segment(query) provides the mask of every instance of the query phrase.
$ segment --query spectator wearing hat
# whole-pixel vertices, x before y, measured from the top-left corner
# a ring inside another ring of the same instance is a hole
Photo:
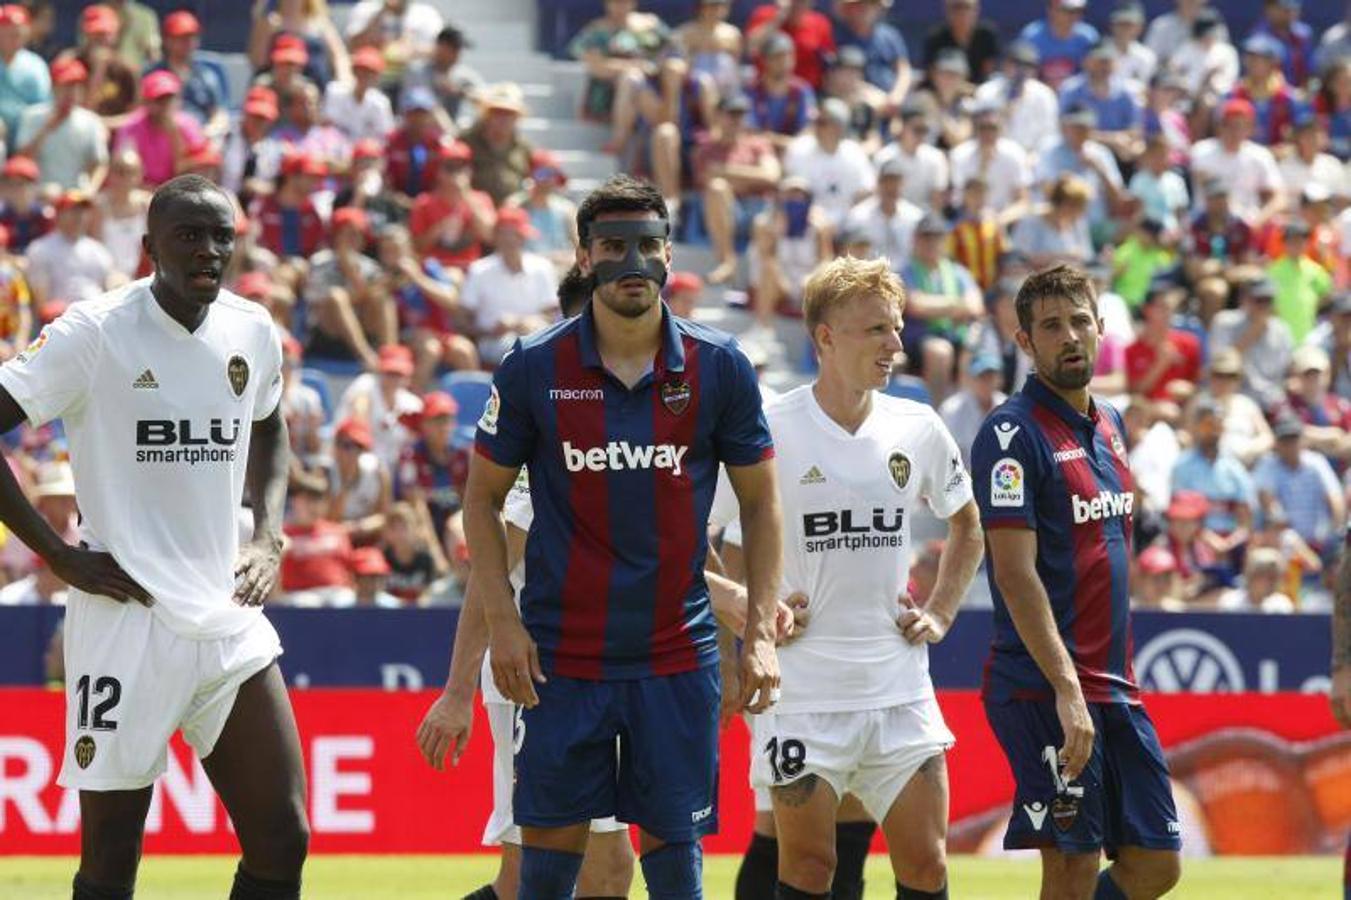
[[[327,228],[314,199],[314,194],[328,171],[322,161],[306,153],[293,151],[283,155],[275,190],[269,194],[255,198],[248,215],[259,226],[259,244],[279,257],[306,259],[318,252],[327,242]]]
[[[1225,101],[1221,110],[1217,136],[1203,140],[1194,145],[1191,156],[1191,171],[1193,182],[1203,183],[1210,178],[1222,179],[1228,186],[1230,191],[1230,203],[1232,210],[1255,228],[1269,222],[1285,206],[1284,184],[1271,151],[1249,139],[1253,129],[1255,113],[1251,102],[1241,99]]]
[[[276,94],[269,87],[253,86],[244,100],[242,111],[224,140],[223,157],[222,186],[239,197],[244,208],[248,208],[254,198],[272,190],[272,183],[279,173],[284,147],[283,143],[272,136],[272,131],[281,115]]]
[[[50,231],[54,218],[52,209],[40,199],[38,191],[39,170],[36,162],[25,156],[11,156],[0,168],[0,225],[4,226],[8,234],[10,252],[22,255],[32,241]]]
[[[364,211],[356,207],[343,207],[334,211],[332,223],[332,246],[313,255],[304,295],[310,331],[306,354],[331,359],[356,360],[369,370],[377,365],[376,347],[394,343],[397,337],[395,304],[385,287],[381,266],[363,252],[369,240],[369,223]]]
[[[354,549],[351,556],[351,565],[354,581],[352,607],[396,609],[406,606],[404,600],[386,590],[392,570],[382,550],[375,546],[362,546]]]
[[[846,228],[859,232],[866,238],[874,253],[889,260],[894,271],[900,271],[908,261],[912,253],[915,229],[925,213],[922,209],[904,198],[904,166],[894,155],[878,168],[875,192],[850,208],[846,221]]]
[[[961,203],[949,237],[948,254],[971,273],[983,292],[990,290],[999,278],[999,260],[1009,249],[1002,219],[988,203],[988,186],[982,176],[975,176],[966,181],[962,192]]]
[[[1172,325],[1181,293],[1173,282],[1153,282],[1140,309],[1141,324],[1137,339],[1125,349],[1128,387],[1131,394],[1142,394],[1153,400],[1182,403],[1192,395],[1201,371],[1201,345],[1196,335]]]
[[[63,460],[43,462],[37,465],[32,484],[27,493],[34,507],[48,526],[71,543],[79,543],[79,513],[75,495],[74,476],[69,463]],[[0,565],[9,578],[14,579],[33,575],[41,571],[43,564],[41,558],[11,533],[0,550]]]
[[[402,90],[422,89],[430,92],[448,117],[449,122],[466,128],[469,124],[470,100],[487,85],[479,72],[461,60],[463,50],[473,46],[462,31],[451,24],[439,31],[431,55],[426,59],[414,61],[403,78]]]
[[[197,121],[205,133],[217,139],[224,136],[229,126],[228,108],[229,92],[226,76],[219,64],[201,58],[197,53],[200,42],[201,26],[195,15],[188,10],[178,10],[167,15],[163,22],[163,44],[164,58],[149,71],[165,70],[173,72],[182,84],[182,109]]]
[[[402,501],[394,504],[386,520],[386,526],[382,539],[384,561],[389,574],[383,578],[386,590],[404,606],[418,606],[426,603],[428,592],[435,580],[444,573],[447,567],[436,532],[422,521],[412,504]]]
[[[1232,542],[1214,532],[1206,523],[1211,504],[1204,494],[1191,489],[1175,489],[1165,514],[1166,530],[1160,543],[1176,560],[1183,601],[1194,608],[1209,605],[1225,587],[1232,583],[1235,572],[1231,561]],[[1247,533],[1240,535],[1246,541]]]
[[[885,20],[886,11],[891,5],[891,0],[835,0],[833,33],[838,48],[857,47],[865,53],[864,78],[887,95],[887,112],[895,113],[910,91],[912,75],[908,49],[903,37],[897,28]]]
[[[785,151],[783,166],[786,175],[804,179],[817,206],[828,218],[832,229],[839,230],[852,206],[870,195],[876,186],[876,174],[866,154],[858,142],[845,136],[849,120],[848,107],[838,98],[828,98],[822,102],[817,118],[811,130],[794,139]]]
[[[1213,109],[1219,98],[1227,95],[1237,81],[1240,73],[1238,50],[1229,42],[1223,19],[1216,10],[1205,5],[1196,14],[1187,40],[1173,53],[1167,56],[1170,69],[1180,78],[1186,97],[1191,99],[1198,113],[1203,116]]]
[[[967,140],[971,135],[972,98],[974,87],[969,79],[969,70],[965,55],[959,51],[951,50],[940,53],[928,70],[924,79],[917,85],[908,101],[921,107],[935,129],[935,144],[945,150],[950,150]]]
[[[636,0],[607,0],[603,15],[587,24],[568,45],[568,54],[584,63],[587,75],[582,101],[582,115],[591,121],[610,123],[617,108],[631,107],[632,98],[660,54],[670,44],[670,31],[664,21],[654,14],[638,12]],[[608,149],[615,151],[622,149],[612,141]]]
[[[452,396],[435,390],[424,397],[422,410],[417,419],[417,433],[415,439],[405,448],[397,468],[397,495],[402,503],[409,503],[414,513],[418,532],[425,534],[429,545],[437,543],[435,536],[443,533],[450,518],[460,510],[469,467],[470,446],[455,440],[456,417],[460,409]]]
[[[1164,222],[1146,215],[1136,222],[1128,236],[1115,249],[1112,256],[1113,290],[1133,309],[1143,303],[1155,278],[1174,267],[1177,261],[1175,253],[1167,242]]]
[[[0,63],[4,66],[5,78],[0,81],[0,121],[4,126],[4,134],[10,136],[17,135],[20,119],[26,109],[51,100],[52,86],[48,66],[42,58],[25,47],[30,21],[27,9],[18,3],[0,5]]]
[[[894,110],[887,110],[888,102],[884,93],[863,78],[864,54],[857,46],[844,46],[836,55],[827,72],[821,98],[835,98],[846,104],[849,112],[849,123],[846,132],[847,136],[858,141],[870,157],[881,147],[884,126],[889,126]]]
[[[1276,287],[1275,314],[1289,327],[1292,339],[1297,344],[1303,342],[1316,323],[1318,312],[1323,302],[1331,293],[1334,286],[1331,274],[1319,264],[1306,256],[1304,252],[1310,233],[1309,227],[1302,219],[1294,218],[1287,221],[1282,228],[1283,242],[1280,256],[1267,265],[1266,274]]]
[[[396,125],[389,97],[378,87],[386,66],[384,57],[373,47],[367,46],[356,50],[351,57],[352,80],[333,80],[326,85],[323,98],[323,118],[344,132],[351,141],[366,139],[384,140]]]
[[[334,80],[347,81],[351,78],[350,61],[347,48],[330,15],[327,0],[278,0],[274,10],[268,11],[269,0],[254,0],[252,20],[247,52],[253,68],[260,71],[268,68],[272,51],[283,38],[300,41],[307,54],[303,67],[303,76],[320,86]]]
[[[977,354],[970,357],[963,386],[940,404],[939,413],[960,450],[964,464],[969,471],[971,464],[971,448],[981,425],[989,414],[1008,398],[999,388],[1002,376],[1002,363],[998,357],[985,354]]]
[[[403,198],[411,199],[435,187],[440,160],[439,151],[445,131],[442,121],[445,117],[432,90],[418,87],[402,90],[400,99],[402,120],[388,139],[386,149],[387,170],[392,188]]]
[[[1264,0],[1262,17],[1254,27],[1252,35],[1272,38],[1280,52],[1277,58],[1281,64],[1285,80],[1297,88],[1303,88],[1313,72],[1314,42],[1312,29],[1307,23],[1300,21],[1301,0]]]
[[[415,361],[411,349],[397,344],[389,344],[379,348],[376,371],[363,373],[350,383],[340,399],[336,415],[339,421],[349,418],[359,419],[367,423],[373,436],[373,450],[389,471],[394,471],[405,449],[414,439],[413,431],[408,428],[405,420],[421,412],[423,403],[409,388],[414,371]]]
[[[325,165],[330,173],[347,167],[350,161],[352,141],[348,134],[336,126],[325,121],[320,108],[321,92],[314,84],[305,83],[288,94],[281,95],[286,98],[283,118],[271,134],[289,151],[304,153]]]
[[[1163,69],[1155,74],[1149,83],[1145,96],[1144,129],[1146,143],[1157,134],[1164,138],[1169,151],[1168,161],[1171,166],[1181,169],[1185,166],[1191,143],[1191,128],[1186,113],[1189,109],[1184,98],[1184,88],[1180,78],[1170,69]]]
[[[1305,338],[1307,344],[1319,347],[1328,355],[1331,369],[1332,389],[1338,396],[1351,397],[1351,294],[1342,291],[1331,300],[1326,318]]]
[[[535,234],[528,215],[519,207],[505,207],[498,214],[492,237],[495,253],[469,264],[459,301],[471,319],[480,357],[485,362],[493,366],[510,350],[517,338],[542,328],[555,318],[557,313],[557,279],[553,264],[545,257],[525,251],[525,241]]]
[[[1166,547],[1155,545],[1146,548],[1136,560],[1136,576],[1131,579],[1132,592],[1131,605],[1133,609],[1181,612],[1187,608],[1178,579],[1178,567],[1176,559]]]
[[[1144,41],[1159,61],[1170,61],[1193,37],[1196,22],[1206,13],[1210,13],[1206,0],[1176,0],[1176,10],[1155,17],[1150,23]],[[1227,45],[1229,37],[1224,24],[1219,22],[1217,38]]]
[[[1093,140],[1109,148],[1120,162],[1133,162],[1142,150],[1144,108],[1138,98],[1138,86],[1125,81],[1117,71],[1117,52],[1109,42],[1102,42],[1090,49],[1084,60],[1082,73],[1068,78],[1061,86],[1059,94],[1062,112],[1084,107],[1093,111],[1096,121],[1092,135]]]
[[[394,499],[391,472],[372,451],[374,444],[372,433],[365,421],[349,418],[338,423],[333,436],[332,465],[328,480],[329,487],[327,518],[344,526],[354,544],[368,544],[379,538],[385,524],[385,517]]]
[[[433,257],[449,268],[463,269],[482,256],[484,244],[491,242],[495,218],[494,203],[489,195],[471,187],[473,151],[462,141],[449,141],[437,147],[435,188],[415,199],[411,210],[409,224],[415,246],[424,257]]]
[[[284,602],[298,606],[336,606],[351,605],[353,598],[351,564],[352,547],[348,532],[342,525],[326,518],[328,488],[323,474],[306,475],[291,479],[288,496],[290,510],[282,531],[286,537],[280,568],[280,589],[284,594]]]
[[[1249,396],[1240,390],[1243,373],[1243,361],[1238,351],[1229,347],[1212,354],[1209,363],[1208,393],[1200,397],[1217,407],[1221,423],[1220,449],[1248,467],[1274,446],[1274,436],[1261,407]]]
[[[1146,19],[1143,5],[1137,0],[1126,0],[1113,9],[1109,18],[1109,31],[1106,38],[1116,55],[1116,69],[1119,76],[1139,93],[1149,84],[1158,68],[1158,57],[1140,39],[1144,31]]]
[[[1160,130],[1147,135],[1139,164],[1128,185],[1128,192],[1139,204],[1143,216],[1162,223],[1164,239],[1174,243],[1183,237],[1183,223],[1189,221],[1191,202],[1185,181],[1171,164],[1171,148],[1167,136]]]
[[[1267,411],[1284,398],[1284,382],[1292,357],[1294,345],[1289,326],[1273,313],[1276,286],[1265,276],[1241,287],[1239,308],[1218,312],[1210,324],[1208,349],[1213,355],[1228,347],[1235,348],[1243,359],[1243,389]]]
[[[115,270],[128,279],[138,278],[146,261],[141,238],[145,234],[146,222],[151,194],[142,187],[143,177],[140,159],[134,150],[124,150],[115,155],[109,164],[107,177],[102,190],[94,198],[90,227],[90,234],[101,242],[111,254]]]
[[[1057,93],[1039,78],[1039,53],[1033,45],[1025,41],[1016,41],[1008,47],[1000,70],[975,90],[974,101],[980,108],[997,108],[1003,118],[1005,133],[1033,158],[1049,134],[1054,134],[1058,127],[1060,108]]]
[[[52,301],[71,303],[94,299],[116,284],[117,276],[111,255],[101,243],[88,235],[87,222],[91,201],[87,194],[77,191],[66,191],[55,201],[56,217],[53,230],[30,244],[26,253],[28,278],[35,305],[39,308]]]
[[[999,32],[993,23],[981,18],[979,0],[944,0],[944,21],[931,29],[925,39],[923,53],[923,64],[927,70],[941,52],[948,50],[958,50],[966,54],[971,80],[978,84],[987,80],[994,72],[1001,56]]]
[[[1256,494],[1247,469],[1239,459],[1226,451],[1222,443],[1224,425],[1221,408],[1209,397],[1200,397],[1191,407],[1186,429],[1193,439],[1192,447],[1182,453],[1173,469],[1171,481],[1174,499],[1183,490],[1197,492],[1208,501],[1204,514],[1206,527],[1218,535],[1227,537],[1237,535],[1235,545],[1250,533]]]
[[[444,20],[433,4],[416,0],[361,0],[350,11],[345,30],[347,44],[355,48],[370,45],[380,50],[399,73],[413,61],[425,59],[432,54],[437,36],[445,26]]]
[[[677,271],[672,273],[665,286],[664,298],[673,315],[692,320],[696,315],[700,300],[705,287],[703,279],[695,273],[686,271]]]
[[[381,235],[389,226],[405,224],[409,212],[391,186],[385,170],[385,151],[382,141],[364,137],[353,144],[350,165],[340,180],[340,185],[333,201],[334,209],[350,205],[366,212],[372,234]]]
[[[559,271],[564,271],[574,263],[577,242],[576,219],[576,205],[561,192],[567,183],[567,177],[557,156],[552,151],[537,149],[531,153],[530,172],[523,189],[509,198],[506,205],[524,209],[536,234],[528,239],[525,247],[527,251],[548,257]]]
[[[1288,516],[1290,525],[1309,546],[1326,562],[1330,562],[1340,548],[1346,510],[1342,487],[1326,457],[1307,447],[1305,438],[1306,424],[1295,415],[1287,413],[1278,417],[1273,427],[1277,446],[1254,466],[1252,477],[1263,511],[1278,503]]]
[[[688,60],[692,72],[709,78],[719,95],[741,90],[741,64],[745,43],[741,29],[728,21],[731,0],[697,0],[693,18],[677,28],[673,36],[673,43]]]
[[[1097,114],[1090,106],[1077,105],[1062,112],[1060,139],[1044,147],[1038,159],[1035,176],[1036,182],[1044,191],[1052,188],[1057,178],[1066,173],[1078,176],[1089,187],[1089,198],[1086,210],[1091,233],[1096,242],[1102,243],[1114,236],[1118,219],[1115,214],[1121,209],[1127,196],[1119,165],[1111,149],[1094,138],[1098,130]]]
[[[708,283],[716,285],[729,280],[737,271],[736,244],[749,235],[751,222],[765,207],[775,191],[781,175],[780,163],[769,138],[746,130],[749,102],[745,95],[733,95],[721,99],[714,132],[699,138],[693,156],[694,180],[702,199],[704,223],[718,263],[708,275]]]
[[[142,104],[117,131],[114,141],[114,151],[130,148],[136,150],[142,161],[144,178],[147,186],[157,186],[184,170],[186,158],[204,142],[205,138],[195,120],[180,108],[181,81],[172,71],[160,70],[146,74],[141,83]]]
[[[1033,172],[1027,154],[1019,144],[1002,134],[1002,123],[999,110],[992,106],[981,105],[973,109],[974,137],[953,148],[950,155],[952,185],[959,203],[965,183],[978,174],[984,178],[989,192],[987,203],[1005,216],[1012,217],[1026,210]]]
[[[276,37],[269,52],[270,65],[255,76],[252,82],[252,86],[269,88],[280,98],[289,98],[292,94],[306,85],[317,86],[317,82],[307,74],[311,58],[305,40],[298,36],[290,34],[281,34]]]
[[[1087,0],[1049,0],[1047,18],[1031,22],[1022,29],[1019,38],[1033,44],[1040,56],[1040,78],[1054,89],[1058,89],[1062,82],[1077,72],[1088,51],[1099,42],[1100,36],[1095,28],[1083,21]]]
[[[1244,72],[1225,99],[1243,99],[1252,104],[1255,118],[1254,139],[1263,145],[1273,147],[1288,141],[1294,120],[1303,114],[1303,103],[1281,72],[1282,46],[1274,37],[1263,33],[1256,33],[1245,40],[1242,48]]]
[[[106,3],[86,7],[81,13],[80,26],[84,36],[84,44],[74,53],[62,53],[57,59],[74,58],[84,64],[89,74],[86,91],[86,101],[91,109],[102,118],[106,127],[113,132],[124,123],[127,116],[135,110],[139,97],[140,71],[119,51],[120,20],[116,11]],[[154,14],[150,12],[155,46],[154,59],[159,57],[159,29]]]
[[[1331,363],[1325,351],[1316,345],[1304,344],[1294,351],[1286,403],[1286,408],[1305,424],[1304,439],[1310,449],[1336,460],[1343,460],[1348,454],[1348,434],[1351,430],[1351,400],[1331,392]]]
[[[808,126],[816,109],[817,100],[814,86],[794,72],[794,43],[786,34],[774,34],[764,44],[761,56],[762,65],[756,78],[746,92],[749,103],[748,127],[763,134],[781,151],[786,149],[791,140]]]
[[[981,292],[970,272],[947,256],[948,223],[939,215],[930,211],[917,225],[912,256],[900,273],[907,288],[906,311],[906,326],[901,335],[906,355],[922,376],[935,403],[940,403],[949,394],[956,361],[956,349],[963,346],[970,324],[984,316],[985,308]]]
[[[57,185],[61,189],[96,190],[102,183],[108,156],[108,133],[99,117],[83,106],[88,75],[85,65],[72,57],[55,61],[51,66],[52,100],[25,108],[19,119],[18,130],[13,136],[13,154],[30,157],[38,163],[41,183]]]
[[[1034,269],[1048,268],[1061,263],[1083,266],[1094,257],[1093,245],[1087,213],[1091,192],[1088,182],[1074,174],[1064,173],[1056,178],[1049,191],[1049,204],[1043,212],[1021,218],[1013,228],[1010,241],[1011,248],[1024,255]]]
[[[472,187],[490,196],[495,205],[501,205],[510,196],[520,190],[531,171],[532,145],[520,133],[519,122],[527,112],[521,87],[511,82],[502,82],[485,89],[477,99],[480,107],[478,120],[460,137],[472,152]]]
[[[984,313],[968,330],[964,346],[970,355],[983,355],[999,359],[1001,364],[1000,390],[1007,395],[1020,389],[1030,370],[1030,360],[1018,347],[1016,336],[1019,326],[1014,300],[1021,285],[1021,278],[1001,277],[986,295],[986,307]]]
[[[759,58],[763,67],[768,65],[771,45],[779,34],[788,37],[792,45],[791,69],[794,76],[805,82],[814,92],[822,86],[826,62],[837,50],[832,23],[826,15],[815,10],[813,0],[779,0],[779,2],[761,4],[752,11],[746,25],[748,50],[752,58]]]
[[[1291,151],[1283,156],[1278,164],[1284,183],[1293,189],[1297,188],[1306,191],[1313,185],[1325,192],[1327,198],[1344,195],[1350,186],[1343,163],[1330,153],[1323,152],[1328,137],[1324,125],[1317,116],[1305,113],[1300,115],[1294,122],[1291,133]]]
[[[916,103],[905,103],[899,111],[900,124],[899,133],[894,141],[878,151],[874,160],[879,176],[884,166],[893,165],[900,175],[904,199],[924,211],[939,211],[946,207],[950,181],[950,170],[947,154],[927,141],[932,126],[922,106]]]
[[[749,255],[748,278],[753,290],[752,303],[757,325],[744,339],[767,350],[778,344],[773,325],[777,313],[793,314],[801,310],[802,292],[807,278],[817,267],[832,258],[832,238],[835,230],[828,212],[817,203],[810,182],[800,175],[788,175],[781,181],[775,202],[755,217],[752,226],[752,250]]]

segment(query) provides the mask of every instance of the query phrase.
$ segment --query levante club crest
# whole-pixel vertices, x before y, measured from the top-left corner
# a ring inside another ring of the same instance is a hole
[[[679,416],[688,408],[692,395],[691,385],[684,381],[667,382],[661,389],[661,399],[664,406],[674,415]]]

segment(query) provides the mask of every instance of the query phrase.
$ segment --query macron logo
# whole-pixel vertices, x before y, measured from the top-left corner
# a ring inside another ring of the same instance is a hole
[[[596,447],[585,450],[575,448],[568,442],[563,443],[563,452],[566,468],[573,473],[585,469],[590,471],[623,470],[628,469],[643,470],[653,468],[670,469],[675,476],[680,476],[683,457],[690,448],[671,444],[649,445],[633,445],[626,441],[612,441],[603,447]]]
[[[1103,491],[1097,496],[1085,501],[1076,494],[1071,495],[1074,524],[1082,524],[1107,518],[1131,515],[1133,510],[1133,494]]]
[[[548,394],[550,399],[560,401],[577,401],[604,400],[604,393],[602,389],[549,389]]]

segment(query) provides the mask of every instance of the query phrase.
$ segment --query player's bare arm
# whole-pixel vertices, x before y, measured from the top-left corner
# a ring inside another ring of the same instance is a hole
[[[900,612],[898,624],[907,640],[912,644],[935,643],[943,639],[952,625],[962,600],[970,586],[984,554],[984,537],[977,505],[972,499],[947,519],[949,532],[940,557],[937,579],[929,599],[922,608],[916,606],[906,597],[907,607]]]
[[[282,525],[290,461],[288,428],[279,403],[270,415],[253,423],[250,449],[245,478],[252,505],[254,524],[253,538],[241,547],[235,566],[236,587],[234,601],[247,606],[261,605],[271,594],[278,580],[283,546]]]
[[[748,611],[741,658],[741,705],[752,713],[763,712],[773,701],[779,686],[779,669],[775,646],[775,629],[777,598],[782,568],[782,520],[774,465],[771,459],[748,466],[727,466],[727,472],[739,504],[747,575]]]
[[[1351,728],[1351,552],[1344,550],[1338,575],[1333,616],[1333,640],[1332,681],[1330,696],[1334,716],[1343,727]]]
[[[730,630],[734,639],[744,634],[748,607],[748,594],[743,584],[736,579],[735,573],[745,573],[740,545],[732,543],[724,543],[724,553],[734,558],[736,567],[729,570],[722,555],[713,548],[711,535],[705,570],[705,578],[709,588],[712,609],[722,628]],[[810,618],[807,596],[799,592],[777,602],[775,618],[776,644],[784,646],[802,635]]]
[[[514,601],[514,592],[510,586],[506,535],[501,513],[507,495],[517,478],[518,469],[501,466],[476,453],[471,461],[464,500],[463,517],[466,539],[474,564],[471,569],[466,593],[478,593],[488,630],[495,684],[507,700],[531,708],[539,703],[533,682],[545,682],[536,644],[526,631]]]
[[[1089,759],[1093,748],[1094,729],[1071,656],[1060,638],[1051,610],[1050,600],[1036,570],[1037,536],[1034,530],[1022,528],[991,529],[987,536],[996,585],[1005,599],[1016,630],[1041,671],[1051,684],[1055,694],[1057,713],[1066,741],[1059,753],[1066,781],[1077,779]]]
[[[153,605],[153,598],[122,569],[109,553],[89,551],[66,543],[30,503],[8,465],[0,465],[0,519],[11,532],[42,558],[55,574],[73,587],[88,593],[110,597],[121,602],[137,601],[147,606]],[[26,420],[26,416],[9,391],[0,386],[0,433],[7,433]]]

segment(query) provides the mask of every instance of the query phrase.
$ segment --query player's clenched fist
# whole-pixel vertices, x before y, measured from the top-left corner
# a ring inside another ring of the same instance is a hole
[[[903,594],[899,599],[901,610],[897,618],[897,625],[908,642],[914,645],[925,643],[938,643],[944,638],[950,626],[951,622],[923,607],[918,606],[908,594]]]
[[[150,594],[125,572],[110,553],[90,551],[79,547],[70,547],[48,561],[53,573],[71,586],[86,593],[108,597],[123,603],[137,601],[148,607],[153,605],[154,601]]]
[[[529,635],[514,608],[509,616],[489,616],[491,666],[495,685],[507,700],[528,708],[538,705],[539,701],[534,684],[546,682],[539,659],[537,645]]]
[[[1072,692],[1058,692],[1056,696],[1056,711],[1065,739],[1064,745],[1059,754],[1065,782],[1073,781],[1080,775],[1090,759],[1094,742],[1095,728],[1082,692],[1076,689]]]
[[[457,765],[469,742],[472,732],[473,708],[473,696],[464,697],[445,690],[429,708],[417,731],[416,741],[425,760],[436,770],[443,771],[446,755],[450,752],[452,765]]]

